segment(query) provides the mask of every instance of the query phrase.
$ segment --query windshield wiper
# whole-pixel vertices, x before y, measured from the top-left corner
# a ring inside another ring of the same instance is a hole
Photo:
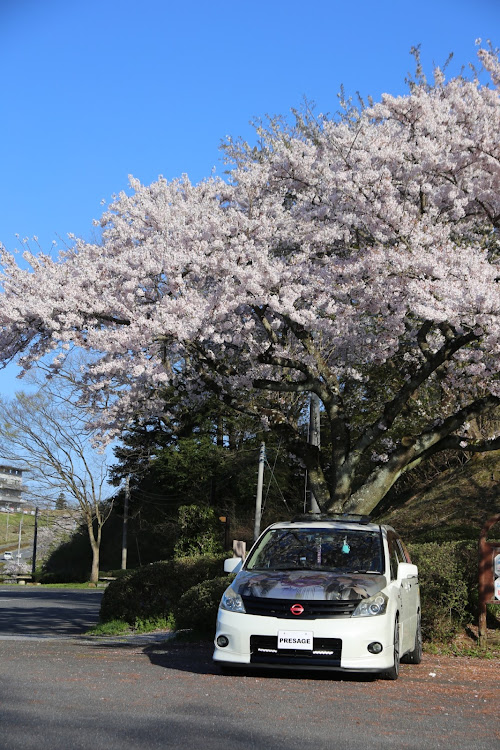
[[[382,575],[381,571],[373,570],[356,570],[352,571],[347,571],[349,575],[350,574],[373,574]]]

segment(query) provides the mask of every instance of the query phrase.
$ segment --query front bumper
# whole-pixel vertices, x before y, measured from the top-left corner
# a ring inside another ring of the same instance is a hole
[[[363,672],[381,672],[393,666],[394,656],[394,617],[388,614],[369,617],[299,620],[293,621],[278,618],[237,613],[219,609],[215,638],[214,661],[226,665],[243,665],[261,667],[281,667],[303,669],[324,669]],[[314,638],[313,650],[309,652],[277,649],[277,631],[311,631]],[[368,646],[375,642],[382,644],[382,651],[378,654],[369,653]],[[222,635],[228,639],[228,645],[224,647],[217,646],[217,638]]]

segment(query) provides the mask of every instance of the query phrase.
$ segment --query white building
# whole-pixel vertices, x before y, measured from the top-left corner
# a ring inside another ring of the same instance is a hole
[[[26,502],[22,498],[22,494],[24,487],[22,481],[23,470],[19,468],[7,465],[0,464],[0,511],[20,512],[26,509]]]

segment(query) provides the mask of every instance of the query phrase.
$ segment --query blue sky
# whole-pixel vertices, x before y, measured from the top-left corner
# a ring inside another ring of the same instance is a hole
[[[177,3],[159,0],[0,0],[1,115],[0,120],[0,240],[10,251],[20,246],[16,237],[38,237],[41,249],[50,253],[54,241],[61,248],[70,233],[92,240],[92,220],[99,217],[114,193],[127,188],[129,173],[148,184],[161,174],[170,179],[186,172],[195,183],[215,169],[222,173],[218,144],[226,134],[252,138],[251,119],[268,114],[281,114],[301,105],[304,96],[314,101],[318,112],[335,112],[341,83],[348,92],[378,98],[382,92],[405,93],[404,77],[414,68],[409,48],[420,43],[424,65],[429,73],[433,63],[440,64],[454,51],[453,73],[475,58],[478,36],[500,46],[500,0],[422,0],[418,3],[390,0],[346,2],[319,0],[313,3],[290,0],[243,0],[230,4],[193,0]],[[13,382],[13,369],[0,374],[0,394],[9,395],[23,383]]]

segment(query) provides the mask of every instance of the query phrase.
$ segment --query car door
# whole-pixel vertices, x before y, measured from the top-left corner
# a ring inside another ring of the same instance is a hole
[[[399,537],[395,536],[393,542],[399,562],[404,564],[403,568],[399,568],[399,573],[398,577],[400,581],[402,605],[404,612],[403,652],[412,649],[414,645],[415,635],[419,605],[419,590],[418,577],[416,574],[416,569],[410,570],[405,566],[409,564],[409,559],[405,552],[404,547]],[[403,574],[400,570],[404,570]]]
[[[401,578],[399,567],[400,563],[406,563],[407,561],[403,548],[394,532],[388,532],[388,545],[389,549],[391,577],[397,590],[399,617],[399,625],[401,649],[402,654],[411,648],[414,628],[412,632],[412,595],[410,587],[410,581],[404,574]]]

